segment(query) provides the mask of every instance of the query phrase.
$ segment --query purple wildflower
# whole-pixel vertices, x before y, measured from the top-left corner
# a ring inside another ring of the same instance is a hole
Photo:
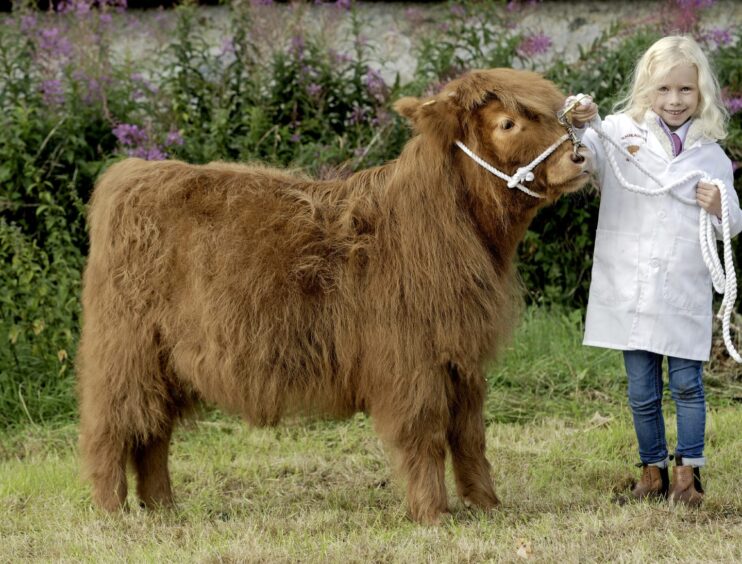
[[[351,8],[352,2],[351,0],[337,0],[335,4],[337,8],[341,9],[348,10]]]
[[[731,32],[729,28],[714,28],[707,31],[704,35],[704,39],[708,42],[713,42],[716,46],[729,45],[733,40]]]
[[[290,52],[298,59],[303,59],[305,44],[303,36],[301,34],[297,34],[291,37],[291,41]]]
[[[372,126],[383,126],[387,124],[392,121],[392,117],[391,113],[382,108],[378,109],[375,117],[371,120]]]
[[[701,11],[713,5],[716,0],[671,0],[665,13],[670,17],[666,22],[666,31],[687,33],[697,28],[701,15]]]
[[[737,96],[727,97],[724,98],[724,103],[730,115],[733,115],[741,111],[742,111],[742,94]]]
[[[328,53],[330,60],[333,64],[340,65],[352,61],[352,57],[344,53],[340,53],[334,49],[329,49]]]
[[[55,27],[41,29],[38,35],[39,45],[40,50],[52,55],[56,55],[62,58],[68,58],[72,53],[72,47],[68,39],[61,36],[59,28]]]
[[[290,140],[291,142],[296,143],[300,142],[301,136],[301,134],[299,133],[295,133],[291,135]]]
[[[320,73],[318,69],[306,64],[302,64],[299,69],[299,73],[302,78],[308,80],[313,80],[319,77]]]
[[[458,4],[453,4],[450,9],[450,10],[452,14],[453,15],[457,17],[463,17],[466,15],[466,11],[464,7],[462,5]]]
[[[136,157],[151,161],[158,160],[165,160],[169,155],[156,145],[148,147],[138,147],[133,149],[127,150],[127,156]]]
[[[55,8],[58,13],[66,13],[70,11],[72,11],[73,7],[72,2],[71,2],[67,0],[60,0],[62,1],[58,2]]]
[[[221,45],[220,56],[232,55],[235,54],[235,47],[233,39],[228,37],[223,40]]]
[[[377,101],[381,102],[385,101],[388,94],[388,88],[383,78],[379,72],[372,69],[368,69],[366,74],[363,79],[364,82],[368,91]]]
[[[85,0],[78,0],[74,2],[74,10],[77,16],[81,16],[85,15],[89,13],[91,9],[90,3]]]
[[[22,33],[27,33],[31,31],[36,28],[37,22],[37,18],[35,14],[31,14],[29,15],[25,15],[21,17],[20,28]]]
[[[111,14],[106,12],[102,12],[99,16],[99,20],[101,24],[106,26],[112,23],[112,16]]]
[[[106,0],[106,4],[111,7],[115,9],[118,13],[122,13],[127,9],[128,5],[128,0]]]
[[[87,0],[63,0],[57,4],[56,9],[58,13],[70,13],[74,12],[77,16],[83,16],[89,13],[91,9],[91,2]]]
[[[704,9],[712,6],[715,4],[715,0],[676,0],[676,5],[681,8],[692,9]]]
[[[541,32],[536,34],[527,36],[524,37],[517,49],[518,54],[523,57],[531,57],[542,54],[547,52],[552,45],[552,41],[550,37]]]
[[[348,119],[349,124],[354,125],[358,125],[364,122],[367,111],[366,109],[354,104],[353,108]]]
[[[165,145],[170,146],[176,145],[181,146],[184,144],[184,140],[179,130],[171,130],[167,135]]]
[[[125,146],[139,146],[145,144],[149,138],[147,132],[134,124],[127,124],[123,123],[116,126],[112,131],[120,143]]]
[[[273,4],[273,0],[251,0],[251,2],[250,2],[252,6],[266,6],[271,5]]]
[[[153,83],[145,79],[141,73],[135,72],[130,75],[131,82],[137,82],[142,84],[142,86],[154,94],[159,93],[159,87]],[[143,97],[144,92],[140,90]]]
[[[412,7],[405,9],[405,17],[410,24],[414,26],[418,26],[424,23],[425,19],[425,14],[421,9]]]
[[[83,99],[86,104],[91,104],[95,101],[101,98],[102,89],[99,81],[94,78],[89,78],[86,83],[87,91]]]
[[[56,79],[50,79],[42,82],[40,90],[41,90],[42,96],[45,103],[50,106],[56,106],[61,105],[64,101],[64,93],[61,81]]]
[[[111,83],[111,78],[105,75],[90,76],[83,70],[77,69],[72,72],[72,78],[78,85],[83,94],[82,99],[87,104],[91,104],[102,99],[104,86]]]
[[[520,2],[517,0],[511,0],[507,2],[506,9],[509,12],[516,12],[520,11],[521,7]]]
[[[307,92],[310,96],[314,98],[319,97],[322,92],[322,86],[318,84],[314,83],[310,83],[306,88]]]

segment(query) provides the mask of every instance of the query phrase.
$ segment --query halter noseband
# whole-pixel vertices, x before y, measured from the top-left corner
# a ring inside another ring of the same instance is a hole
[[[509,189],[516,188],[533,197],[542,199],[546,197],[527,188],[522,182],[532,182],[535,178],[532,170],[550,155],[565,141],[570,139],[570,135],[565,134],[527,165],[523,167],[518,168],[514,175],[510,176],[485,161],[460,141],[455,141],[456,145],[473,160],[482,167],[491,173],[506,181]]]

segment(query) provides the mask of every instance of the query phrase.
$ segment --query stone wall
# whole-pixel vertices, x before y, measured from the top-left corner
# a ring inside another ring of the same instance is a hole
[[[588,46],[613,22],[642,21],[657,15],[659,10],[667,9],[668,2],[652,0],[642,2],[576,1],[543,1],[516,14],[518,28],[534,33],[543,32],[551,38],[553,47],[536,61],[545,64],[552,58],[560,57],[568,61],[577,59],[579,45]],[[380,70],[386,81],[393,81],[398,72],[403,83],[412,79],[416,66],[415,49],[421,38],[436,24],[433,15],[445,16],[450,8],[446,3],[358,2],[356,6],[364,25],[362,31],[372,49],[372,66]],[[342,52],[352,50],[350,18],[348,12],[328,4],[323,5],[303,4],[297,7],[282,3],[256,7],[255,20],[259,29],[260,47],[264,55],[274,48],[285,47],[297,29],[320,31],[329,43]],[[166,36],[173,23],[173,12],[143,12],[131,11],[120,16],[124,18],[138,18],[142,23],[130,28],[123,21],[114,47],[121,56],[139,57],[151,39],[143,30],[149,27],[148,20],[155,20],[157,29]],[[703,28],[742,26],[742,2],[737,0],[720,0],[704,12]],[[228,11],[221,7],[200,7],[205,27],[212,30],[206,38],[214,50],[220,49],[228,22]]]

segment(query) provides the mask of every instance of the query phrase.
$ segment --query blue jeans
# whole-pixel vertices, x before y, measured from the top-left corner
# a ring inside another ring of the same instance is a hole
[[[628,378],[628,396],[639,446],[639,453],[642,463],[651,465],[666,466],[668,458],[662,404],[663,385],[662,372],[663,355],[644,351],[632,350],[624,352],[624,362]],[[706,412],[704,389],[702,379],[702,362],[668,356],[669,389],[676,406],[677,418],[677,441],[676,456],[682,456],[684,465],[703,466],[705,462],[703,455]]]

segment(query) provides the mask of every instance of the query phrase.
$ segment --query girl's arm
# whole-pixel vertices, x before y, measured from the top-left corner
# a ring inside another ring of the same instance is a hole
[[[696,197],[698,205],[712,215],[711,222],[719,239],[722,237],[722,228],[720,219],[721,213],[721,197],[716,185],[700,181],[697,186]],[[729,163],[729,173],[720,178],[724,184],[726,193],[729,213],[730,233],[733,238],[742,231],[742,209],[740,209],[739,199],[735,189],[731,163]]]
[[[583,104],[579,104],[570,112],[573,128],[577,136],[584,146],[590,150],[589,160],[590,164],[590,170],[595,173],[599,184],[603,184],[605,158],[603,146],[595,132],[584,125],[596,118],[600,120],[598,112],[598,106],[591,100],[587,103]],[[602,125],[605,129],[606,124],[602,122]],[[569,97],[565,103],[571,101]]]

